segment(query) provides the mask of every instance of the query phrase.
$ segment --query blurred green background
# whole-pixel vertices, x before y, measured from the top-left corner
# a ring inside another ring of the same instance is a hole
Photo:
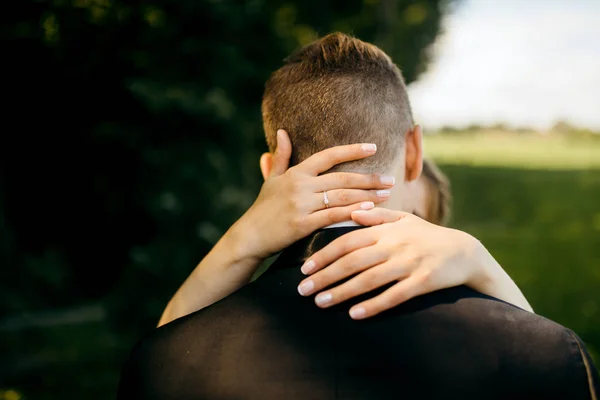
[[[440,0],[282,1],[153,1],[141,3],[111,0],[31,1],[17,2],[1,27],[5,38],[3,86],[7,102],[0,148],[0,399],[112,399],[122,363],[134,342],[154,327],[164,306],[181,282],[234,220],[251,204],[261,184],[257,158],[265,149],[260,118],[260,100],[265,80],[289,52],[323,34],[339,29],[383,46],[401,68],[410,83],[425,70],[431,57],[429,48],[440,32],[440,20],[454,3]],[[600,346],[599,300],[600,274],[600,134],[560,124],[549,133],[499,127],[439,130],[426,138],[426,153],[436,159],[452,181],[455,202],[453,225],[479,237],[523,289],[536,311],[577,331],[597,357]]]

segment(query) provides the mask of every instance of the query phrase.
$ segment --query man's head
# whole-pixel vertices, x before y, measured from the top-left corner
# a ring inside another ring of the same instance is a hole
[[[377,154],[366,159],[340,165],[336,170],[393,174],[407,182],[417,179],[421,171],[421,133],[419,127],[415,127],[403,77],[400,71],[383,51],[373,45],[339,33],[334,33],[326,36],[306,46],[287,58],[284,65],[272,74],[266,85],[262,106],[263,122],[268,145],[271,153],[276,149],[276,129],[284,129],[288,131],[293,147],[291,165],[299,163],[315,153],[333,146],[356,143],[377,143]],[[392,193],[391,208],[401,208],[402,196]],[[260,163],[264,174],[271,163]]]

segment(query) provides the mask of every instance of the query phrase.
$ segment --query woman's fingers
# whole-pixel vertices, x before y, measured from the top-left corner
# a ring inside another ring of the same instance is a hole
[[[384,254],[374,246],[369,246],[350,253],[336,261],[332,264],[311,276],[303,280],[298,287],[299,293],[304,296],[308,296],[347,278],[381,263],[386,260],[386,255]],[[321,304],[318,300],[316,304]],[[322,295],[320,298],[325,299]]]
[[[279,129],[276,134],[277,140],[277,146],[275,152],[273,156],[273,163],[271,171],[271,176],[277,176],[285,173],[288,168],[292,152],[292,147],[291,142],[287,133],[285,130]]]
[[[359,249],[367,247],[376,243],[379,238],[378,232],[371,229],[361,229],[346,234],[333,241],[323,248],[312,255],[304,264],[300,270],[306,275],[314,273],[322,269],[340,259],[347,254]]]
[[[312,232],[335,223],[349,221],[352,212],[359,209],[366,210],[371,209],[375,206],[373,202],[367,201],[343,207],[331,207],[312,213],[305,217],[303,217],[301,223],[303,232]]]
[[[333,241],[323,248],[315,253],[308,259],[305,262],[301,268],[302,273],[306,275],[314,274],[337,261],[341,260],[344,256],[357,250],[371,246],[378,242],[379,236],[372,230],[357,230],[346,234]]]
[[[382,208],[378,208],[368,211],[362,210],[358,210],[352,213],[351,217],[353,221],[361,225],[366,226],[380,225],[385,223],[394,222],[406,217],[413,215],[408,213],[400,211],[396,211]]]
[[[363,319],[372,317],[384,311],[392,308],[415,297],[432,291],[428,282],[426,275],[414,274],[394,285],[382,293],[370,299],[356,305],[351,308],[349,312],[350,316],[354,319]]]
[[[356,173],[340,172],[322,175],[314,178],[314,191],[317,192],[330,191],[336,189],[389,189],[393,187],[395,183],[395,178],[391,176],[383,176],[375,174],[364,174]]]
[[[376,153],[377,148],[375,144],[354,144],[350,145],[338,146],[326,149],[311,156],[301,163],[296,166],[297,169],[312,175],[315,176],[327,171],[337,164],[362,159],[371,156]]]
[[[326,194],[329,204],[325,205],[325,195],[322,193],[316,193],[310,196],[310,201],[307,201],[307,204],[313,212],[329,208],[346,206],[366,201],[370,201],[376,204],[386,201],[390,196],[390,191],[385,189],[379,190],[346,189],[345,189],[336,189],[338,190],[327,191]],[[352,216],[348,215],[348,220],[350,220]]]
[[[338,286],[319,293],[315,298],[315,303],[320,307],[329,307],[340,303],[352,298],[372,291],[392,282],[397,281],[406,277],[408,272],[402,268],[394,267],[390,262],[384,262],[360,273],[351,279]],[[321,272],[326,272],[328,268],[323,271]]]

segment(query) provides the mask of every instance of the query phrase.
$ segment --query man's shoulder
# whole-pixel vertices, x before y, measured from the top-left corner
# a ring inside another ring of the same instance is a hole
[[[247,376],[260,375],[258,371],[248,372],[247,365],[256,365],[269,354],[279,361],[276,371],[287,371],[292,377],[303,361],[311,360],[310,365],[323,365],[336,368],[344,374],[367,376],[405,376],[407,386],[411,380],[444,380],[448,385],[453,380],[462,385],[467,381],[472,382],[473,390],[484,390],[488,385],[508,395],[517,391],[536,393],[542,388],[559,391],[565,388],[583,392],[588,385],[584,360],[585,347],[571,331],[550,320],[463,287],[450,288],[413,299],[374,318],[356,322],[348,316],[349,302],[325,310],[317,308],[312,299],[299,296],[295,289],[303,276],[294,268],[272,272],[211,306],[159,328],[140,341],[133,351],[129,370],[149,384],[155,379],[179,381],[183,371],[194,371],[194,376],[210,376],[207,359],[227,366],[227,371],[235,371],[240,361]],[[587,398],[575,394],[572,398]]]

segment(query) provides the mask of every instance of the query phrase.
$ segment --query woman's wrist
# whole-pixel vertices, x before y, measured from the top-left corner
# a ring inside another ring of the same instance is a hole
[[[464,260],[465,264],[471,271],[470,277],[466,283],[471,288],[482,293],[495,297],[498,290],[497,284],[503,280],[501,274],[502,268],[491,255],[482,243],[475,237],[463,231],[457,231],[461,235],[462,247],[463,255],[460,259]]]
[[[492,293],[496,290],[495,285],[501,277],[499,269],[502,270],[501,266],[496,261],[481,242],[473,237],[471,244],[472,247],[470,252],[472,261],[477,267],[477,273],[475,274],[474,283],[478,290],[487,294]]]
[[[265,258],[260,252],[261,249],[259,237],[259,232],[252,228],[252,223],[242,217],[227,231],[216,246],[221,247],[230,254],[231,260],[226,264],[235,265],[243,264],[252,265],[256,264],[257,268]]]
[[[490,260],[490,256],[487,250],[477,238],[463,231],[446,228],[453,233],[447,237],[451,241],[456,252],[451,255],[452,261],[461,264],[461,268],[466,268],[468,271],[468,277],[465,284],[475,290],[482,292],[494,281],[494,267]]]

